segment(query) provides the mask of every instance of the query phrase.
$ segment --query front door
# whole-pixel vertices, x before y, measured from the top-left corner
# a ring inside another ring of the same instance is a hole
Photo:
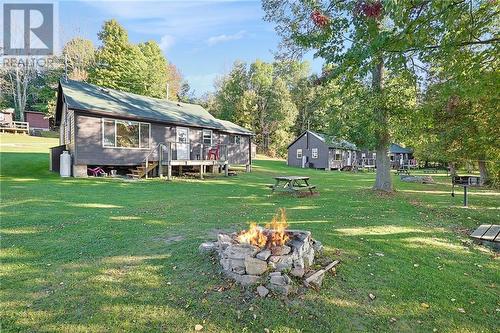
[[[347,166],[351,166],[351,151],[348,151],[347,154]]]
[[[188,160],[189,158],[189,132],[188,128],[178,127],[176,129],[176,143],[177,159],[180,160]]]

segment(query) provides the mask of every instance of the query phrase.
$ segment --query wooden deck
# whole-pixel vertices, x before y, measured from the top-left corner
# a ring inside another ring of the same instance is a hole
[[[500,225],[484,224],[478,227],[470,236],[472,238],[481,241],[491,242],[495,243],[496,248],[500,245]]]
[[[29,123],[27,122],[19,122],[15,121],[13,122],[0,124],[0,132],[3,133],[7,132],[8,133],[13,133],[17,134],[19,133],[28,134],[29,132]]]

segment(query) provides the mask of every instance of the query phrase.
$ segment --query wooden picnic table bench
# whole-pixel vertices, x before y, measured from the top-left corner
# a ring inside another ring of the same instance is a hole
[[[309,190],[312,196],[313,190],[317,187],[309,184],[310,177],[302,176],[279,176],[275,177],[276,183],[268,186],[274,192],[280,192],[296,194],[304,190]]]
[[[492,244],[496,249],[500,248],[500,225],[488,224],[483,224],[478,227],[470,236],[472,238],[484,244],[489,243],[487,244]]]

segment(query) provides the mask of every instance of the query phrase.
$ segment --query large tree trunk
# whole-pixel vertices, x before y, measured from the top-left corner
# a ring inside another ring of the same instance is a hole
[[[451,176],[455,176],[457,175],[456,166],[454,162],[450,162],[449,165],[450,170],[450,174]]]
[[[484,184],[488,182],[489,177],[489,173],[487,167],[486,161],[483,159],[482,159],[478,160],[479,171],[480,173],[481,184]]]
[[[382,58],[380,58],[372,73],[372,87],[376,97],[378,100],[375,104],[374,113],[376,121],[376,128],[375,132],[376,144],[376,180],[373,189],[387,192],[391,192],[393,190],[392,181],[390,170],[390,161],[388,153],[390,142],[388,114],[387,110],[384,104],[380,99],[383,90],[384,78],[384,63]]]

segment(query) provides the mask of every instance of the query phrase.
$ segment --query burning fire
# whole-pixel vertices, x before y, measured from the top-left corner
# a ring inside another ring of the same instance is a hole
[[[279,246],[284,245],[289,238],[286,232],[286,228],[288,227],[285,210],[282,207],[275,216],[270,223],[266,224],[265,228],[260,227],[255,223],[251,223],[250,227],[247,231],[242,231],[237,237],[238,242],[257,246],[261,248],[265,247],[270,248],[274,246]]]

